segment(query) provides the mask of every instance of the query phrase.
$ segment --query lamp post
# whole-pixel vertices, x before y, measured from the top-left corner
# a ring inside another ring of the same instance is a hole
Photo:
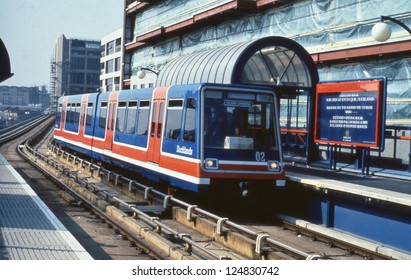
[[[136,74],[139,79],[144,79],[146,75],[146,71],[151,72],[158,76],[158,72],[157,72],[152,69],[143,67],[139,67],[137,73],[138,74]]]
[[[398,20],[394,18],[387,16],[381,16],[380,18],[380,22],[379,22],[373,26],[372,31],[372,36],[376,41],[380,42],[384,42],[388,40],[391,36],[391,27],[386,23],[383,21],[390,21],[395,23],[403,28],[411,35],[411,30],[405,24]]]

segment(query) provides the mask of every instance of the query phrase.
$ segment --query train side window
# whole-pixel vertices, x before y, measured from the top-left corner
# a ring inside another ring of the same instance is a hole
[[[91,127],[92,125],[92,121],[93,107],[93,103],[88,103],[87,107],[86,118],[86,123],[85,121],[86,126]]]
[[[116,131],[120,132],[124,132],[125,128],[126,107],[126,102],[119,102],[117,111],[116,122]]]
[[[157,103],[154,103],[153,106],[153,111],[151,121],[151,127],[150,136],[154,136],[155,127],[157,112]]]
[[[127,110],[127,114],[126,127],[125,129],[126,133],[130,134],[134,134],[135,133],[137,117],[137,101],[129,101]]]
[[[57,110],[56,119],[55,126],[56,128],[60,128],[61,117],[62,111],[62,106],[61,102],[58,106]]]
[[[64,106],[62,106],[61,121],[62,122],[65,124],[67,120],[67,104]]]
[[[71,110],[72,110],[71,108],[72,104],[70,103],[68,103],[66,109],[66,125],[70,123],[71,123]]]
[[[150,108],[150,101],[140,101],[140,105],[138,109],[138,123],[136,131],[137,136],[138,135],[148,135],[149,118]]]
[[[180,140],[181,138],[181,128],[183,112],[183,100],[179,99],[177,100],[169,100],[168,104],[167,113],[167,117],[165,125],[165,139]]]
[[[157,134],[157,138],[160,138],[161,137],[161,133],[163,125],[163,121],[164,107],[164,102],[161,102],[160,104],[159,111],[160,109],[159,114],[158,126],[156,136]]]
[[[75,112],[73,118],[73,123],[78,126],[80,122],[80,115],[81,103],[76,103],[75,106]]]
[[[102,102],[100,107],[99,118],[99,128],[103,128],[104,129],[106,128],[107,110],[107,102]]]
[[[76,120],[77,114],[76,109],[76,105],[74,102],[71,107],[70,119],[70,123],[74,125],[75,123],[76,125]]]
[[[196,100],[193,98],[188,98],[186,104],[185,122],[184,125],[184,133],[183,140],[189,142],[195,142],[196,119]]]

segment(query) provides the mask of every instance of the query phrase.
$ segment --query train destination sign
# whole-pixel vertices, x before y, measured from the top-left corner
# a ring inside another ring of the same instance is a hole
[[[371,80],[349,81],[322,83],[317,85],[317,97],[315,115],[315,142],[328,144],[354,146],[378,149],[383,151],[383,135],[385,119],[385,79]]]

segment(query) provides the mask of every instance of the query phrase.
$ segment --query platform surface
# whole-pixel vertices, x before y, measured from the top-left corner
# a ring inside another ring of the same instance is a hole
[[[363,176],[359,174],[350,173],[350,174],[341,172],[322,170],[314,168],[308,168],[287,166],[286,169],[287,180],[298,182],[305,185],[309,185],[316,188],[333,190],[374,199],[385,201],[404,206],[411,207],[411,177],[407,180],[402,178],[408,178],[402,175],[401,179],[394,177]]]
[[[1,154],[0,157],[0,260],[89,260],[93,258],[88,253],[42,201],[24,180],[5,159]]]

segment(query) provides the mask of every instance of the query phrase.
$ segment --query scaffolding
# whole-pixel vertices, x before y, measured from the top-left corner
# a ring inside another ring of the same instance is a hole
[[[50,102],[50,106],[54,113],[56,109],[57,100],[58,98],[56,95],[56,83],[57,79],[56,66],[56,62],[54,58],[51,58],[50,61],[50,82],[49,86]]]

